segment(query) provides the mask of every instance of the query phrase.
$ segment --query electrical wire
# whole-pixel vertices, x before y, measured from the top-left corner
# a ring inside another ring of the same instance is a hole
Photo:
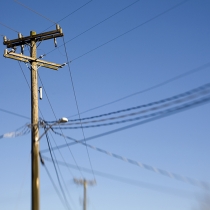
[[[58,120],[56,116],[53,108],[49,99],[48,95],[46,91],[43,83],[39,74],[38,75],[39,79],[42,85],[44,91],[47,97],[49,103],[52,111],[56,120],[57,122]],[[76,159],[75,158],[70,148],[68,146],[68,149],[76,165],[77,165]],[[65,143],[67,144],[67,142],[64,136]],[[82,173],[81,174],[83,177]],[[61,130],[62,133],[62,130],[60,129]],[[60,128],[60,125],[59,127]]]
[[[55,156],[55,153],[53,153],[55,160],[56,163],[58,167],[62,180],[64,184],[64,186],[66,190],[66,192],[67,192],[70,199],[71,199],[71,203],[74,205],[74,209],[76,209],[76,205],[75,205],[74,201],[70,195],[69,191],[66,184],[65,184],[64,180],[62,176],[62,174],[60,170],[59,166],[57,162],[57,160]],[[60,150],[58,149],[59,152],[63,160],[63,163],[67,164],[66,165],[66,166],[68,165],[63,156]],[[55,145],[56,145],[57,148],[57,146],[56,142],[51,132],[47,131],[50,133]],[[67,168],[72,176],[73,177],[75,177],[69,167],[67,167]],[[82,175],[83,178],[84,176],[82,172],[78,166],[78,170],[79,170],[81,175]],[[52,144],[50,144],[50,145],[52,149]]]
[[[79,169],[79,167],[77,163],[76,160],[71,150],[70,147],[67,146],[69,151],[73,159],[74,163],[78,166],[78,169]],[[67,141],[64,135],[63,135],[63,138],[64,138],[65,142],[66,145],[68,144]],[[83,177],[83,174],[82,171],[79,170],[82,177]],[[56,143],[56,146],[59,151],[59,149]],[[47,126],[50,126],[46,123]],[[60,130],[63,133],[61,129]],[[45,122],[45,121],[44,121]],[[61,153],[60,154],[61,154]],[[62,156],[62,155],[61,155]]]
[[[26,119],[30,119],[28,120],[32,119],[23,115],[21,115],[17,113],[13,112],[0,108],[0,111],[10,114],[12,114],[12,115],[20,117]]]
[[[71,209],[66,197],[65,193],[62,186],[59,176],[55,163],[54,159],[53,159],[50,143],[49,138],[46,130],[45,130],[46,134],[46,138],[47,140],[48,146],[50,153],[51,158],[53,162],[53,164],[56,174],[57,179],[62,193],[65,203],[65,204],[67,208],[67,209]],[[43,128],[45,129],[47,128]]]
[[[48,176],[56,192],[64,207],[66,207],[66,205],[57,187],[52,177],[50,172],[49,171],[46,166],[46,164],[43,164],[44,169],[45,169]]]
[[[48,102],[50,106],[54,116],[57,122],[59,120],[57,118],[54,110],[51,103],[46,90],[45,89],[44,85],[40,76],[38,72],[38,77],[40,81],[43,88],[45,94],[47,98]]]
[[[209,98],[204,98],[201,100],[195,102],[197,103],[186,104],[183,106],[179,106],[181,107],[168,111],[170,110],[168,110],[157,116],[135,123],[128,125],[115,129],[99,134],[86,138],[86,142],[91,140],[100,138],[101,137],[115,133],[121,131],[135,127],[141,125],[166,117],[170,116],[174,114],[181,113],[179,112],[185,111],[189,109],[194,108],[198,106],[203,105],[210,102],[210,98],[208,97]],[[75,142],[68,143],[67,145],[70,146],[80,143],[84,142],[84,140],[76,140],[72,138],[68,137],[69,138],[65,137],[68,139],[75,141]],[[66,143],[65,145],[61,145],[56,148],[52,148],[52,150],[54,150],[64,148],[66,147]],[[48,150],[42,150],[42,153],[44,153],[48,152]]]
[[[62,175],[59,165],[57,163],[57,159],[54,151],[52,151],[52,153],[54,157],[55,162],[57,166],[59,172],[64,186],[68,195],[72,202],[73,202],[73,201],[69,193],[69,191]],[[50,148],[52,148],[52,145],[48,134],[45,129],[46,134],[44,135],[46,135],[48,139],[50,144]],[[71,174],[72,174],[69,168],[68,168]],[[55,141],[53,137],[54,142],[55,144]],[[64,162],[67,162],[64,160],[63,158]],[[59,151],[60,153],[60,150]]]
[[[123,97],[120,98],[104,104],[86,110],[79,113],[82,114],[87,113],[94,110],[110,105],[121,101],[137,95],[150,91],[168,84],[177,80],[195,73],[205,69],[209,67],[210,67],[210,62],[208,62],[198,67],[194,68],[176,76],[162,82],[145,89],[141,90]],[[75,114],[68,117],[69,118],[76,116],[78,115],[76,114]]]
[[[74,209],[76,209],[76,205],[75,205],[74,201],[70,195],[69,191],[66,184],[65,183],[63,177],[61,173],[61,171],[57,162],[57,159],[55,158],[56,162],[57,165],[60,173],[61,175],[62,180],[64,184],[64,186],[68,195],[71,200],[71,202],[74,206]],[[67,166],[67,163],[64,158],[60,150],[58,149],[59,152],[63,160],[63,164],[64,162]],[[57,146],[56,142],[51,132],[49,130],[48,132],[50,133],[52,140],[53,138],[54,143],[56,146],[57,148]],[[67,168],[72,176],[73,177],[75,177],[69,167],[67,167]],[[84,177],[82,172],[80,169],[80,172],[82,175]],[[55,154],[53,151],[54,157],[55,157]],[[52,149],[52,145],[51,143],[51,147]]]
[[[98,176],[108,179],[123,183],[132,185],[138,187],[152,190],[164,193],[169,193],[178,196],[184,196],[188,198],[193,198],[194,196],[194,194],[190,195],[191,194],[187,191],[180,190],[171,188],[149,183],[137,181],[138,180],[133,180],[126,178],[110,174],[95,170],[94,169],[94,173]],[[58,161],[58,163],[59,165],[67,167],[78,170],[76,166],[71,164],[66,165],[66,164],[60,161]],[[92,175],[92,171],[89,169],[84,167],[80,167],[80,169],[87,173],[91,173]],[[49,162],[51,162],[53,161],[49,158],[45,156],[43,156],[43,159]]]
[[[81,6],[75,10],[64,17],[58,21],[56,22],[45,16],[40,13],[39,13],[31,8],[16,0],[14,0],[15,2],[24,7],[32,12],[45,19],[53,23],[54,24],[48,27],[48,28],[43,31],[45,31],[50,28],[56,24],[57,24],[73,14],[81,9],[87,5],[94,0],[91,0]]]
[[[28,86],[30,91],[31,91],[31,88],[25,74],[22,67],[20,63],[20,61],[18,61],[18,63],[23,75]],[[44,120],[44,116],[40,108],[38,108],[41,115]],[[26,65],[29,70],[31,69]],[[26,63],[25,62],[25,64],[26,64]]]
[[[99,22],[91,27],[87,29],[81,33],[79,34],[67,41],[64,43],[66,44],[70,42],[84,34],[89,31],[101,24],[113,17],[118,14],[127,9],[135,4],[141,0],[138,0],[134,2],[121,9],[108,17]],[[48,53],[46,54],[48,54],[54,51],[55,49],[56,51],[56,48],[54,49]],[[58,46],[57,50],[58,49],[62,46],[63,46],[62,44],[61,46]]]
[[[191,102],[190,105],[196,103],[195,99],[201,96],[202,96],[206,95],[210,93],[210,90],[203,90],[202,92],[195,94],[190,95],[187,97],[182,99],[174,100],[173,102],[162,104],[164,105],[153,107],[149,109],[123,115],[117,116],[116,117],[100,119],[101,120],[88,121],[82,122],[84,128],[95,127],[110,125],[128,122],[146,118],[151,117],[153,117],[163,113],[163,112],[167,112],[172,110],[177,109],[177,107],[170,109],[165,110],[157,112],[151,114],[138,117],[134,118],[127,119],[125,120],[108,123],[95,125],[85,126],[84,125],[84,124],[100,122],[108,121],[118,119],[141,114],[151,111],[156,111],[159,109],[165,108],[168,107],[192,100],[192,99],[195,100]],[[69,123],[70,127],[69,126],[61,129],[77,129],[81,127],[72,127],[70,126],[77,124],[81,124],[79,123]],[[188,104],[184,104],[183,107],[186,106],[188,106]],[[54,129],[57,129],[55,125]],[[202,97],[201,101],[201,103],[203,99]],[[210,98],[210,96],[207,97]]]
[[[0,21],[0,25],[1,25],[9,29],[14,32],[19,33],[18,31],[12,28],[5,24],[1,22]]]
[[[162,111],[156,112],[151,114],[145,115],[139,117],[131,118],[119,121],[109,122],[110,123],[96,124],[95,126],[95,124],[87,126],[84,126],[83,124],[83,128],[92,128],[104,126],[108,126],[118,124],[130,122],[139,120],[152,117],[157,116],[164,113],[165,112],[170,112],[177,108],[178,107],[174,108],[173,108]],[[64,126],[66,127],[61,127],[61,129],[80,129],[80,127],[78,126],[73,127],[71,126]],[[129,116],[129,115],[125,115],[123,116],[112,118],[106,119],[107,120],[112,120],[124,117]],[[203,103],[203,101],[205,102],[210,99],[210,97],[202,99],[197,103]],[[186,106],[191,106],[191,104],[187,105],[183,105],[183,107]],[[89,123],[96,122],[97,122],[97,121],[93,121],[91,122],[87,122]],[[54,129],[59,129],[56,127],[54,127]],[[195,102],[191,103],[194,105]],[[105,119],[103,119],[102,121],[105,121]],[[139,114],[137,111],[136,115],[137,114]],[[161,107],[165,107],[164,105]],[[130,114],[133,115],[135,113]],[[98,120],[99,123],[100,121],[101,120]]]
[[[28,134],[30,132],[30,128],[29,124],[24,124],[26,125],[22,126],[14,131],[10,132],[0,135],[0,139],[5,138],[12,138],[22,136]]]
[[[70,13],[69,14],[58,21],[56,22],[58,23],[62,21],[73,14],[81,9],[87,5],[94,0],[91,0],[89,1],[78,8],[72,12]],[[46,29],[43,31],[45,31],[53,26],[54,26],[54,24],[52,25]]]
[[[200,105],[203,103],[206,103],[210,101],[210,97],[206,98],[204,98],[199,101],[195,102],[194,102],[191,104],[189,104],[182,106],[174,108],[168,109],[166,111],[162,111],[139,117],[127,119],[125,120],[112,122],[108,123],[92,125],[87,126],[83,126],[83,128],[93,128],[105,126],[109,126],[117,124],[125,123],[139,120],[146,119],[151,117],[155,117],[159,116],[163,114],[165,114],[176,111],[177,110],[185,109],[187,107],[194,106],[195,104]],[[80,129],[79,125],[74,127],[61,127],[61,129]],[[52,128],[55,129],[59,129],[56,127]]]
[[[200,187],[204,189],[210,190],[210,185],[206,182],[200,181],[181,175],[162,169],[142,163],[138,161],[133,160],[113,153],[99,148],[85,143],[81,143],[83,145],[102,153],[118,159],[131,164],[135,165],[139,167],[156,173],[161,175],[166,176],[173,179],[187,183],[195,186]],[[53,132],[58,135],[62,135],[61,133]],[[75,141],[75,142],[80,143],[80,142],[76,140]],[[67,135],[66,137],[68,137]]]
[[[52,135],[51,131],[50,133],[55,145],[55,147],[59,147],[58,146],[53,136]],[[65,163],[67,164],[59,148],[58,149],[58,150],[60,154],[60,155]],[[73,173],[69,170],[70,173],[72,177],[74,177]]]
[[[15,2],[29,10],[34,13],[49,21],[55,24],[57,23],[47,17],[41,14],[29,7],[17,0],[14,0],[14,2]]]
[[[92,52],[108,44],[125,35],[131,32],[148,23],[163,15],[164,15],[169,12],[173,10],[187,2],[191,0],[185,0],[181,2],[160,13],[151,18],[144,22],[129,30],[117,36],[102,44],[94,48],[79,56],[72,59],[71,61],[67,62],[67,64],[79,59]],[[46,55],[54,51],[55,49],[51,51],[46,54]]]
[[[79,118],[79,119],[81,118],[79,108],[77,99],[76,94],[75,88],[74,85],[73,78],[71,72],[70,66],[68,64],[68,68],[71,82],[74,95],[76,105],[77,111]],[[90,165],[90,166],[92,170],[93,171],[92,161],[91,163],[91,161],[89,152],[87,146],[86,149]],[[84,134],[83,126],[81,122],[81,119],[80,121],[80,127],[82,131],[84,141],[86,141],[85,132]],[[64,37],[63,38],[64,45],[66,57],[67,59],[67,63],[69,60],[68,56],[65,42]],[[94,171],[93,173],[94,181],[95,179]]]
[[[177,99],[183,98],[181,97],[185,97],[187,98],[184,99],[192,99],[191,97],[196,97],[207,94],[210,92],[207,90],[210,86],[210,83],[209,83],[196,88],[192,89],[189,91],[163,99],[146,104],[141,105],[120,110],[103,114],[98,115],[84,118],[78,119],[73,119],[68,121],[67,125],[78,124],[72,122],[76,122],[80,120],[82,121],[87,120],[98,118],[106,116],[109,116],[114,114],[118,114],[123,112],[127,112],[133,110],[149,107],[155,105],[162,104],[162,103],[174,101],[174,104],[183,102],[182,101]],[[144,113],[149,111],[153,111],[158,109],[160,107],[154,107],[149,109],[141,111],[142,112],[137,112],[137,114]],[[128,115],[124,115],[124,116],[113,118],[107,118],[104,120],[109,120],[124,117]],[[102,121],[104,121],[103,118],[102,120],[96,121],[91,121],[91,123]],[[55,121],[45,121],[48,123],[55,123]],[[135,115],[135,113],[132,113],[127,116]],[[82,122],[84,124],[88,122]],[[167,105],[171,105],[170,103]],[[196,93],[199,92],[201,93]],[[165,104],[164,106],[166,106]],[[161,106],[160,108],[162,108]],[[88,123],[90,123],[89,121]],[[194,93],[194,96],[193,95]],[[187,97],[186,96],[189,96]]]

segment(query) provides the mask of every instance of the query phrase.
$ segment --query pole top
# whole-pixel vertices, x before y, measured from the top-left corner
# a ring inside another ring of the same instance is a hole
[[[35,31],[30,31],[30,35],[32,36],[37,34],[36,33]]]

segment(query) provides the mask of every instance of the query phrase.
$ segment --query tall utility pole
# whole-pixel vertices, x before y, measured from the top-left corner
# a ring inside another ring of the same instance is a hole
[[[37,71],[37,66],[36,61],[32,61],[31,64],[31,123],[32,127],[31,138],[32,139],[31,144],[32,157],[31,161],[32,171],[31,175],[32,177],[32,210],[38,210],[40,205],[40,201],[39,184],[40,183],[39,176],[39,138],[38,117],[38,92]],[[30,54],[32,58],[36,59],[36,41],[35,39],[31,39],[31,45]],[[30,33],[31,36],[36,35],[36,32],[32,31]]]
[[[88,185],[92,186],[96,184],[96,183],[95,179],[93,182],[92,180],[88,181],[85,179],[76,179],[75,177],[74,182],[77,184],[83,185],[84,189],[84,193],[83,204],[83,210],[86,210],[87,202],[87,193],[86,195],[87,185]]]
[[[42,60],[37,58],[37,54],[36,49],[37,48],[36,43],[39,42],[50,39],[54,39],[55,42],[56,37],[63,37],[62,29],[56,24],[56,30],[38,34],[34,31],[30,31],[30,36],[24,37],[19,32],[18,39],[10,40],[9,41],[5,35],[3,44],[7,46],[7,48],[12,48],[11,52],[6,49],[4,53],[4,57],[13,59],[27,63],[31,64],[31,130],[32,128],[31,137],[31,179],[32,177],[31,186],[31,210],[40,210],[40,188],[39,167],[39,163],[40,159],[39,154],[39,127],[38,104],[38,81],[37,77],[38,73],[38,67],[42,66],[48,68],[56,70],[63,67],[63,65],[58,64]],[[23,55],[24,45],[30,45],[30,56]],[[21,46],[21,53],[15,53],[18,46]],[[44,56],[40,56],[41,58]]]

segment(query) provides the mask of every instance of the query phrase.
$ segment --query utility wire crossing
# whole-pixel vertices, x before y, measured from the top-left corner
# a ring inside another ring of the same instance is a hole
[[[105,154],[123,161],[137,166],[150,171],[169,177],[173,179],[187,183],[195,186],[200,187],[206,190],[210,190],[210,186],[209,183],[201,181],[196,180],[191,178],[174,173],[166,170],[160,169],[156,167],[145,164],[141,162],[130,159],[116,154],[99,148],[85,143],[80,141],[74,140],[74,141],[97,151]],[[64,134],[59,133],[54,131],[55,134],[62,136]],[[65,136],[66,138],[73,139],[71,137]]]

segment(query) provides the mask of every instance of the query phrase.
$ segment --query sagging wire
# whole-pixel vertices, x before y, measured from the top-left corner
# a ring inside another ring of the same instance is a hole
[[[79,170],[79,167],[73,154],[70,148],[70,147],[67,146],[73,159],[74,162],[77,166],[79,171],[80,171],[81,177],[84,177],[83,173],[82,172],[82,171]],[[43,128],[45,125],[46,128],[50,126],[49,125],[46,121],[41,119],[40,124],[41,122]],[[64,161],[65,163],[65,161],[56,143],[55,143],[57,148],[58,148],[59,151]],[[62,137],[65,139],[66,145],[67,145],[67,142],[65,137]],[[51,126],[51,131],[53,129]],[[62,133],[62,130],[61,131]],[[73,177],[73,174],[72,175]]]
[[[210,87],[210,83],[209,83],[199,87],[186,92],[163,99],[146,104],[140,105],[133,107],[131,107],[124,109],[116,111],[98,115],[84,118],[78,119],[73,119],[68,121],[67,125],[77,124],[79,123],[74,123],[81,120],[81,121],[93,119],[102,117],[107,116],[113,115],[114,114],[118,114],[123,112],[127,112],[133,110],[149,107],[156,105],[162,104],[166,102],[171,102],[167,104],[167,103],[161,106],[152,107],[152,108],[141,111],[134,113],[132,113],[125,115],[109,118],[104,119],[100,120],[96,120],[88,122],[82,122],[83,124],[90,123],[98,122],[102,121],[111,120],[124,117],[130,116],[138,114],[145,113],[149,111],[152,111],[160,109],[164,107],[164,108],[171,105],[184,102],[185,101],[198,97],[202,95],[208,94],[210,90],[208,90]],[[46,121],[49,123],[53,123],[56,121]],[[182,97],[186,97],[185,99],[181,99],[179,98],[184,98]]]
[[[147,115],[139,116],[141,117],[132,118],[120,121],[117,121],[109,123],[100,124],[87,126],[83,126],[83,128],[91,128],[104,126],[108,126],[116,124],[126,123],[128,122],[135,121],[143,119],[151,118],[152,117],[157,117],[166,114],[170,114],[177,111],[182,111],[182,110],[191,108],[195,106],[201,105],[205,103],[209,103],[210,99],[210,97],[204,97],[201,99],[196,101],[190,102],[192,103],[187,103],[183,105],[172,108],[157,112]],[[78,129],[82,128],[79,126],[75,126],[77,127],[61,127],[61,129]],[[59,129],[56,127],[54,127],[54,129]]]
[[[165,193],[170,193],[174,195],[184,197],[182,196],[189,198],[194,198],[194,194],[193,193],[190,197],[190,193],[187,191],[180,190],[167,187],[165,187],[158,185],[144,182],[135,180],[132,180],[127,178],[114,175],[99,171],[94,170],[94,173],[98,176],[105,178],[123,183],[129,184],[134,186],[138,186],[138,187],[152,190]],[[64,165],[66,164],[60,161],[57,161],[58,164],[72,169],[76,169],[77,171],[77,167],[72,164]],[[89,169],[84,167],[80,167],[81,170],[87,173],[93,174],[91,173],[93,172]],[[45,156],[43,156],[44,160],[52,162],[53,161],[49,158]]]
[[[115,129],[99,134],[86,138],[86,142],[95,139],[97,139],[104,136],[112,134],[118,132],[128,129],[145,124],[153,121],[161,119],[165,117],[172,116],[170,115],[176,114],[180,112],[185,111],[189,109],[193,108],[197,106],[202,105],[206,103],[210,102],[210,98],[205,98],[207,99],[202,99],[201,101],[197,101],[197,103],[189,104],[187,105],[189,106],[183,106],[178,109],[175,109],[170,112],[166,112],[154,117],[152,117],[148,119],[135,123],[128,125]],[[71,140],[75,141],[64,145],[61,145],[56,148],[52,148],[52,150],[55,150],[59,148],[59,149],[64,148],[67,146],[71,146],[79,143],[77,141],[80,143],[84,142],[84,140],[82,139],[80,140],[76,140],[72,138],[68,137],[69,140]],[[42,150],[43,153],[48,152],[48,150]]]
[[[79,108],[78,102],[77,100],[76,93],[74,85],[73,78],[71,72],[70,65],[68,65],[68,68],[71,82],[74,95],[76,105],[77,111],[79,118],[80,120],[81,118]],[[92,164],[90,157],[90,156],[87,146],[86,149],[90,165],[91,169],[93,172],[94,181],[95,179],[96,181],[95,177]],[[67,50],[65,42],[64,37],[62,37],[63,39],[64,47],[67,60],[67,63],[69,63],[69,56],[68,58]],[[84,141],[86,141],[85,132],[84,134],[83,126],[81,120],[80,121],[80,127],[82,131]]]
[[[188,177],[184,176],[162,169],[142,163],[141,162],[130,159],[116,154],[99,148],[85,143],[77,140],[74,141],[90,148],[94,150],[105,154],[123,161],[137,166],[144,169],[166,176],[170,178],[190,184],[195,186],[200,187],[206,190],[210,190],[210,186],[209,183],[201,181],[196,180]],[[54,131],[54,133],[58,135],[62,135],[63,134]],[[70,139],[72,140],[71,136]],[[68,138],[68,136],[65,137]]]
[[[47,141],[48,147],[52,161],[53,161],[54,168],[56,173],[56,175],[59,185],[60,188],[65,202],[65,204],[67,208],[67,209],[71,209],[66,197],[65,193],[60,180],[56,165],[52,154],[51,145],[49,139],[49,137],[47,133],[46,126],[44,126],[45,133]]]
[[[136,92],[120,98],[104,104],[97,106],[81,112],[79,113],[82,114],[87,113],[94,110],[110,105],[121,101],[137,95],[142,94],[155,89],[161,87],[177,80],[195,73],[205,69],[209,67],[210,67],[210,62],[208,62],[198,67],[194,68],[176,76],[164,81],[152,86],[142,90]],[[78,115],[76,114],[73,115],[68,117],[69,118],[71,118]]]

